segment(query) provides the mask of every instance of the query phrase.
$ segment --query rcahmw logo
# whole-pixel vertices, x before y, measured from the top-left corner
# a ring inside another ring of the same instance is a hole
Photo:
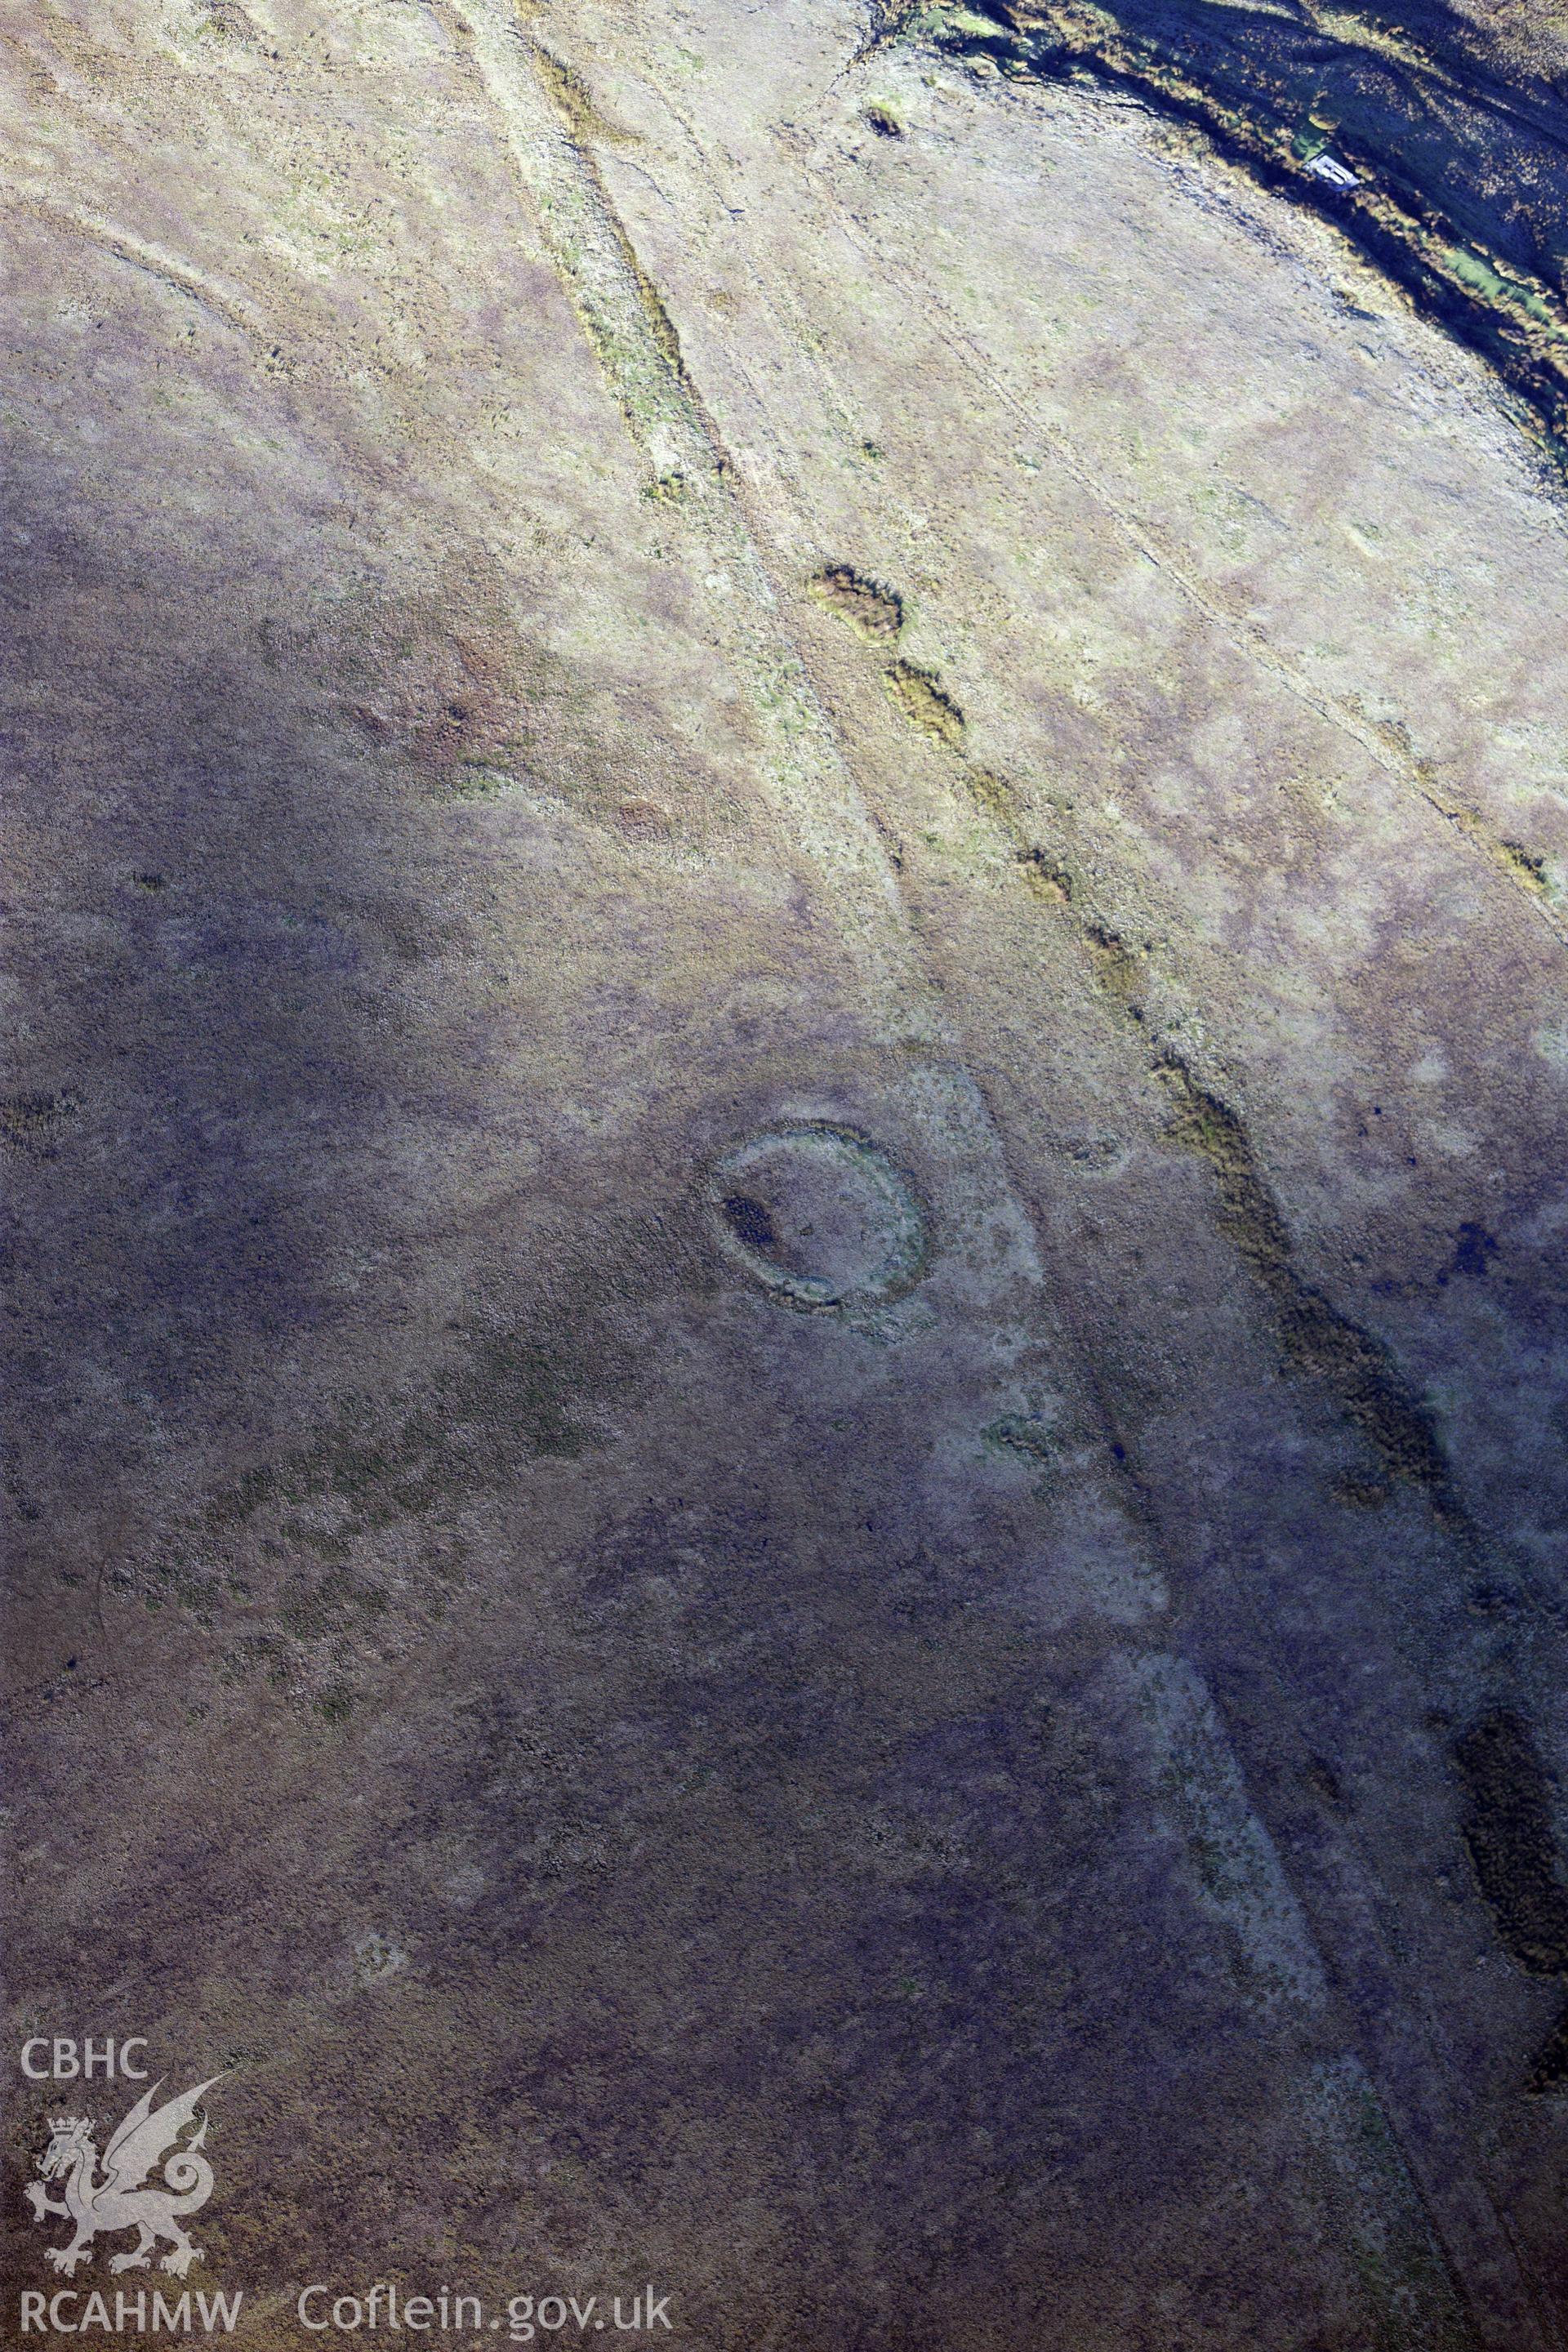
[[[92,2264],[95,2238],[134,2230],[137,2242],[109,2259],[113,2273],[150,2267],[154,2249],[166,2245],[158,2267],[182,2280],[203,2254],[184,2223],[208,2202],[215,2184],[211,2163],[204,2153],[208,2120],[197,2106],[222,2074],[155,2105],[162,2082],[153,2084],[116,2124],[100,2156],[90,2115],[62,2114],[49,2120],[49,2140],[24,2192],[37,2221],[58,2218],[73,2225],[68,2242],[45,2248],[45,2259],[68,2280],[83,2263]],[[193,2299],[201,2330],[234,2328],[243,2294],[101,2293],[64,2287],[51,2294],[26,2291],[21,2297],[21,2331],[191,2332]],[[22,2047],[22,2070],[33,2080],[77,2081],[100,2074],[144,2080],[148,2069],[132,2061],[145,2052],[145,2039],[78,2044],[68,2038],[36,2037]]]

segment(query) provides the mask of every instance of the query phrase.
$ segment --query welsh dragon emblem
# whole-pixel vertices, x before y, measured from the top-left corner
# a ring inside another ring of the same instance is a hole
[[[134,2229],[140,2233],[135,2247],[112,2256],[109,2267],[113,2273],[148,2265],[153,2246],[163,2239],[172,2246],[159,2267],[180,2277],[203,2255],[180,2223],[207,2202],[214,2185],[213,2170],[201,2150],[206,2136],[206,2117],[184,2147],[177,2146],[179,2135],[194,2118],[198,2102],[221,2074],[153,2110],[158,2083],[143,2095],[113,2131],[100,2161],[90,2116],[52,2118],[50,2142],[37,2167],[43,2179],[26,2185],[35,2219],[58,2214],[74,2221],[75,2236],[68,2245],[47,2249],[47,2262],[68,2277],[90,2254],[91,2241],[100,2233]],[[148,2175],[164,2157],[162,2185],[147,2186]],[[60,2181],[63,2197],[48,2198],[42,2182]]]

